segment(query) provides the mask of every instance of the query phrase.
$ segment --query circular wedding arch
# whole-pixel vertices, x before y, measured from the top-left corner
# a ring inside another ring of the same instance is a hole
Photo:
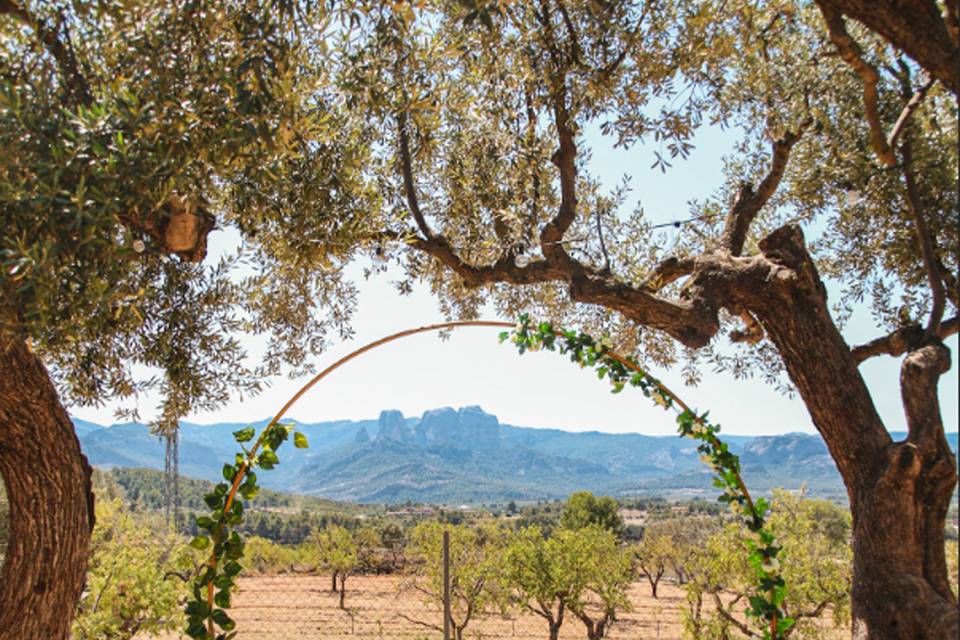
[[[739,461],[716,436],[720,427],[706,423],[706,414],[698,415],[675,393],[657,379],[651,376],[633,360],[604,347],[599,355],[624,371],[634,371],[636,382],[630,382],[634,386],[643,386],[645,395],[652,395],[663,407],[679,409],[680,414],[677,420],[681,427],[681,435],[692,436],[710,445],[707,449],[699,448],[704,454],[712,451],[713,467],[729,464],[733,459],[733,475],[727,479],[729,484],[741,496],[735,499],[745,508],[750,529],[763,529],[766,506],[763,500],[755,503],[745,485],[739,470]],[[290,398],[257,436],[242,462],[238,455],[238,463],[220,513],[229,513],[245,475],[255,462],[257,452],[267,437],[294,404],[318,383],[334,371],[363,354],[385,344],[417,334],[467,327],[482,327],[508,329],[526,332],[530,329],[528,317],[522,316],[521,324],[492,320],[463,320],[438,323],[407,329],[370,342],[342,357],[315,375]],[[778,624],[780,613],[776,593],[783,583],[768,585],[765,578],[763,590],[769,592],[773,607],[769,621],[769,637],[778,640],[782,638]],[[537,326],[539,346],[555,339],[576,337],[574,333],[553,328],[548,322]],[[211,612],[214,604],[214,581],[207,582],[206,602]],[[211,571],[216,572],[218,558],[215,548],[207,565]],[[215,622],[212,618],[208,618],[208,628],[212,637]],[[594,340],[585,334],[579,334],[592,344]],[[622,378],[616,391],[624,387]],[[588,364],[581,360],[581,366]]]

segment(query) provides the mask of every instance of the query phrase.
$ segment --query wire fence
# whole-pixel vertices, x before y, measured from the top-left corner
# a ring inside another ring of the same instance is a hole
[[[287,573],[275,575],[246,576],[241,578],[229,613],[237,621],[238,640],[340,639],[415,640],[442,640],[443,611],[438,604],[427,602],[422,593],[410,588],[410,577],[398,575],[355,575],[347,579],[343,608],[340,607],[340,594],[331,590],[331,576]],[[671,585],[661,586],[658,599],[651,598],[649,585],[638,581],[631,586],[629,594],[633,609],[620,615],[607,637],[613,640],[639,639],[678,640],[682,638],[682,609],[685,597],[684,591]],[[493,613],[478,617],[469,623],[463,633],[463,640],[543,640],[548,637],[547,622],[538,616],[517,609],[504,614]],[[561,629],[560,640],[582,640],[586,635],[584,625],[569,615]]]

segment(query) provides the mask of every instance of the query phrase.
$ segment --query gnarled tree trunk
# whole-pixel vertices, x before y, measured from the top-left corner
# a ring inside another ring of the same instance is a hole
[[[937,398],[937,381],[950,367],[949,351],[937,340],[914,348],[903,361],[901,384],[909,431],[906,441],[894,442],[883,424],[858,369],[858,362],[829,315],[824,286],[806,250],[799,227],[784,227],[761,242],[762,256],[731,259],[731,264],[748,282],[752,274],[762,277],[764,284],[731,287],[738,305],[754,313],[778,349],[789,374],[826,443],[847,487],[853,519],[854,559],[852,596],[853,638],[876,640],[937,640],[958,638],[958,605],[949,585],[944,558],[944,526],[949,503],[957,483],[956,459],[945,439]]]
[[[90,483],[91,469],[82,453],[72,424],[59,399],[45,367],[22,340],[0,336],[0,472],[6,485],[10,509],[10,537],[0,585],[0,637],[4,640],[44,639],[55,640],[66,638],[83,588],[93,521],[93,496]]]

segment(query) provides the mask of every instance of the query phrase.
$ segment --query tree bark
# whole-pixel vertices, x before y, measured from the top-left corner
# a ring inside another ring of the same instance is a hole
[[[585,613],[581,612],[576,615],[585,626],[586,630],[587,640],[602,640],[606,635],[607,629],[609,624],[612,620],[612,616],[608,613],[604,613],[600,618],[594,620]]]
[[[955,94],[960,94],[960,48],[957,41],[957,0],[946,0],[947,11],[945,16],[935,0],[823,0],[823,3],[848,16],[857,20],[892,44],[906,53]]]
[[[858,640],[936,640],[958,637],[958,606],[947,581],[943,535],[947,509],[957,482],[956,460],[945,439],[937,398],[937,380],[950,366],[949,351],[941,344],[928,344],[908,354],[900,379],[910,435],[904,442],[893,442],[883,424],[857,367],[858,363],[830,316],[825,290],[806,248],[799,228],[790,226],[774,232],[760,244],[763,254],[748,260],[767,262],[766,270],[738,259],[742,281],[732,289],[735,305],[746,308],[758,318],[782,357],[788,373],[831,453],[847,487],[853,519],[854,558],[852,595],[853,637]],[[704,286],[710,278],[704,274],[698,286]],[[750,283],[753,276],[762,278],[762,282]]]
[[[94,517],[90,467],[82,453],[72,424],[41,361],[22,340],[0,335],[0,472],[6,485],[10,510],[10,536],[0,586],[0,638],[12,640],[39,638],[55,640],[67,638],[84,582]]]

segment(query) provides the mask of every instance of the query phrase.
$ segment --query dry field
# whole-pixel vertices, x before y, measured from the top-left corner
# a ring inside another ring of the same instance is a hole
[[[402,578],[394,576],[354,576],[348,580],[346,601],[347,611],[338,609],[337,595],[329,591],[330,579],[324,576],[280,576],[276,577],[244,577],[230,613],[238,623],[238,640],[281,640],[374,639],[393,640],[440,639],[441,633],[416,622],[437,623],[443,618],[436,607],[425,604],[421,595],[414,592],[397,593]],[[608,635],[611,640],[682,640],[681,610],[685,596],[683,590],[668,584],[661,584],[658,599],[651,598],[648,583],[638,582],[631,586],[630,596],[634,611],[622,614]],[[471,622],[465,631],[465,640],[494,640],[499,639],[544,640],[548,637],[546,622],[535,615],[514,613],[511,617],[490,616]],[[586,635],[582,623],[571,616],[565,620],[561,633],[561,640],[582,640]],[[827,639],[831,634],[826,628],[822,637]]]

